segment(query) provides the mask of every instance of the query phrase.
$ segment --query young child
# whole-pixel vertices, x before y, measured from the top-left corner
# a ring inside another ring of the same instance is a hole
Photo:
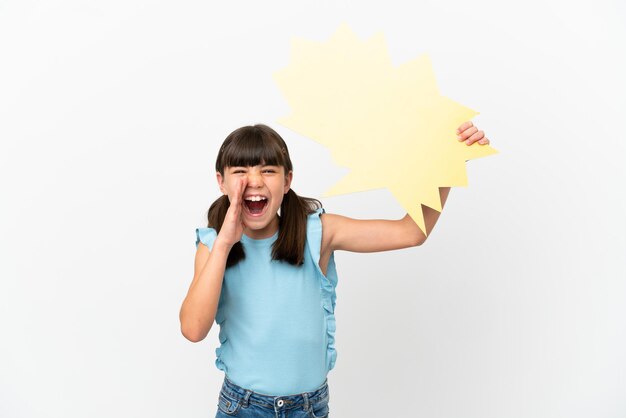
[[[225,375],[218,399],[217,418],[232,416],[247,418],[255,417],[325,418],[329,415],[327,374],[334,366],[336,359],[334,338],[337,274],[334,261],[334,251],[373,252],[399,249],[420,245],[425,241],[425,236],[408,214],[401,220],[359,220],[325,212],[319,200],[298,196],[290,187],[294,172],[287,147],[280,135],[266,125],[259,124],[236,129],[223,141],[216,163],[216,176],[222,195],[208,209],[208,228],[196,228],[195,275],[180,311],[181,331],[188,340],[198,342],[205,338],[215,320],[220,326],[216,365]],[[457,131],[457,137],[470,145],[477,141],[484,145],[490,142],[471,122],[464,122]],[[434,227],[440,212],[425,207],[424,214],[428,233]],[[447,198],[449,188],[441,188],[442,206]]]

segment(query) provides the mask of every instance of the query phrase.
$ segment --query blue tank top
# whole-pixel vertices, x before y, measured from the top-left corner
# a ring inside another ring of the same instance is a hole
[[[219,337],[220,346],[216,350],[216,366],[225,373],[233,383],[259,393],[275,396],[297,394],[314,390],[324,383],[327,374],[334,366],[336,360],[335,339],[335,310],[337,277],[333,253],[328,261],[327,274],[323,274],[319,266],[322,230],[320,215],[326,212],[322,207],[307,216],[307,227],[304,265],[297,267],[288,263],[271,259],[271,246],[278,236],[278,231],[272,237],[255,240],[243,234],[241,240],[247,257],[233,266],[226,268],[215,321],[220,326]],[[200,241],[211,249],[217,234],[215,228],[196,228],[196,248]]]

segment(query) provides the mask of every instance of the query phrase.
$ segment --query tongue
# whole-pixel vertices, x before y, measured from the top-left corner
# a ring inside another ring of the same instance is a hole
[[[267,201],[265,200],[262,200],[258,201],[246,201],[246,202],[251,213],[256,214],[261,213]]]

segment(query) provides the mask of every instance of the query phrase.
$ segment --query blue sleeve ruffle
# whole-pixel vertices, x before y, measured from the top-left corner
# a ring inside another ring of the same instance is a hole
[[[325,314],[328,341],[327,352],[327,367],[330,371],[335,365],[337,354],[335,346],[335,340],[336,322],[334,313],[336,302],[336,288],[338,280],[334,258],[334,253],[331,254],[328,264],[326,276],[319,266],[321,248],[322,224],[320,217],[325,212],[324,208],[318,208],[315,213],[308,215],[307,230],[307,241],[311,255],[321,280],[322,303]]]
[[[208,228],[196,228],[196,249],[200,241],[210,249],[208,250],[212,250],[212,246],[217,236],[217,231],[213,228]]]

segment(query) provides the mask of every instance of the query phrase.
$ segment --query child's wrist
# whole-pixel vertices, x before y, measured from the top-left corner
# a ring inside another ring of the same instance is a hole
[[[218,235],[216,239],[215,240],[213,247],[213,251],[222,251],[226,253],[227,254],[229,253],[232,247],[233,246],[229,244],[224,242],[223,241]]]

